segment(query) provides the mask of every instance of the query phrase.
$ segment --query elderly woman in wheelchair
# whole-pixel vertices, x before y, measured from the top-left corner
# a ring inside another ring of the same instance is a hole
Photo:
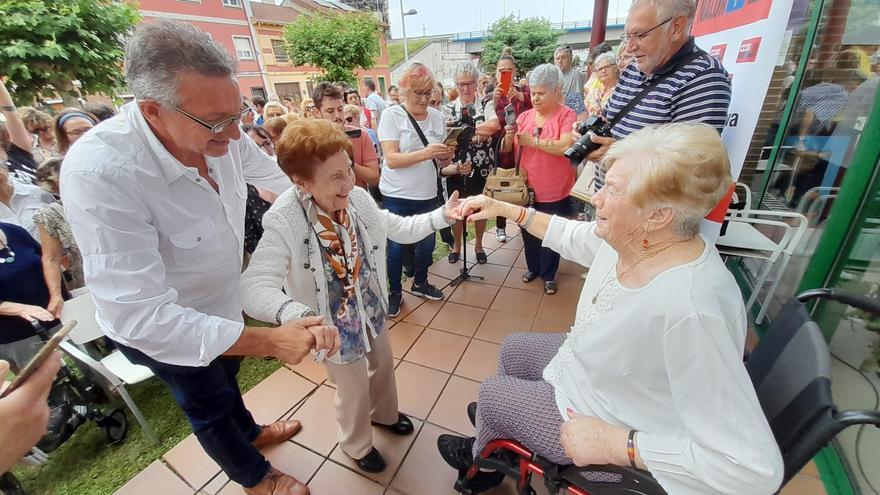
[[[559,465],[616,465],[646,470],[668,494],[722,493],[771,494],[779,488],[784,473],[781,455],[742,361],[748,321],[738,286],[711,243],[699,233],[702,218],[725,197],[732,179],[727,153],[716,131],[707,125],[677,123],[643,129],[612,145],[603,163],[608,171],[605,186],[595,194],[596,222],[574,222],[480,196],[466,199],[459,211],[471,220],[500,216],[513,220],[566,258],[590,267],[570,334],[519,333],[509,336],[501,346],[497,375],[486,380],[468,411],[477,431],[474,439],[442,434],[437,445],[444,460],[459,471],[471,494],[485,490],[503,481],[502,472],[470,469],[493,439],[514,439],[541,458]]]

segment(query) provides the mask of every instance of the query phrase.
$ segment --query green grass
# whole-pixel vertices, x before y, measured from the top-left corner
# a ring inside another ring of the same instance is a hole
[[[389,67],[393,67],[395,66],[404,60],[404,47],[402,41],[400,42],[392,42],[388,43],[387,48],[389,63]],[[411,55],[413,53],[429,43],[429,40],[419,39],[421,40],[409,40],[407,44],[408,50]]]
[[[113,446],[106,445],[103,433],[92,423],[85,423],[68,442],[51,454],[47,463],[39,467],[19,467],[13,471],[30,495],[98,495],[111,494],[191,433],[191,429],[183,413],[177,406],[165,385],[156,378],[128,388],[134,400],[160,438],[161,443],[157,445],[150,441],[132,415],[118,397],[102,408],[106,413],[117,407],[125,409],[129,422],[128,436],[123,443]],[[238,378],[242,391],[246,392],[282,366],[278,361],[258,358],[244,359]],[[448,247],[441,242],[438,234],[433,260],[444,258],[450,253]],[[489,220],[486,232],[494,232],[494,220]],[[473,240],[474,228],[472,224],[468,226],[468,238]],[[247,324],[259,324],[252,320]]]

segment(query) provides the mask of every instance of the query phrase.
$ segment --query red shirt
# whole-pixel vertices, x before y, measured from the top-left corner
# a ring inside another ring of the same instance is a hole
[[[379,170],[378,156],[375,148],[366,130],[361,127],[361,136],[357,138],[351,138],[353,155],[352,159],[354,163],[371,168],[375,170]],[[363,188],[367,187],[367,183],[358,179],[356,185]],[[359,127],[345,125],[345,130],[349,130],[358,129]]]
[[[528,174],[528,184],[535,192],[535,201],[543,203],[559,201],[568,197],[576,179],[576,169],[565,156],[555,156],[532,147],[522,147],[521,166]],[[547,118],[539,134],[539,140],[559,140],[563,132],[570,132],[573,124],[577,119],[577,114],[566,106],[559,104],[556,111]],[[535,122],[536,110],[531,109],[519,115],[517,119],[518,133],[527,133],[532,134],[536,128]],[[519,154],[519,142],[516,138],[514,152]]]

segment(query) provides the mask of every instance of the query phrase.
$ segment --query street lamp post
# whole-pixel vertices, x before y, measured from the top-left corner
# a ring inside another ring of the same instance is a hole
[[[408,46],[405,25],[405,17],[408,16],[417,14],[417,12],[414,8],[407,11],[403,11],[403,0],[400,0],[401,21],[402,25],[403,42],[404,46],[405,61],[408,61],[409,57],[408,52]]]

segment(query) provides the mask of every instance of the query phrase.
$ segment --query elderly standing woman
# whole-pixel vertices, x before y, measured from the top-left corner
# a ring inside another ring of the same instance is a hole
[[[611,52],[606,52],[597,56],[593,64],[593,72],[596,76],[595,84],[592,84],[586,94],[585,101],[588,115],[600,117],[603,113],[605,105],[616,87],[620,73],[617,64],[616,58]]]
[[[58,151],[59,155],[65,155],[71,146],[98,123],[98,119],[93,115],[83,110],[75,108],[67,108],[60,113],[55,119],[54,124],[54,131],[56,135]]]
[[[379,185],[383,198],[383,205],[389,212],[402,216],[411,216],[434,211],[438,203],[438,167],[446,170],[446,176],[457,172],[457,167],[452,162],[454,149],[442,143],[446,133],[445,119],[440,111],[428,106],[435,87],[434,75],[424,64],[414,63],[402,75],[399,81],[402,103],[386,109],[379,126],[378,135],[384,156]],[[428,282],[428,268],[431,264],[436,235],[430,234],[415,242],[414,274],[411,292],[418,297],[434,300],[443,300],[443,292]],[[388,275],[390,287],[388,317],[399,315],[402,290],[401,277],[404,251],[407,246],[391,239],[388,244]],[[424,145],[419,133],[423,135],[428,144]]]
[[[442,456],[453,468],[467,468],[487,443],[496,438],[516,438],[539,455],[559,464],[612,464],[648,470],[668,494],[771,494],[779,488],[783,473],[782,457],[742,361],[748,321],[739,288],[712,243],[698,233],[701,219],[720,201],[732,180],[727,153],[716,131],[706,124],[680,123],[645,128],[612,145],[604,160],[609,169],[605,186],[592,198],[597,210],[597,222],[577,222],[480,197],[467,199],[461,214],[475,213],[473,219],[502,214],[544,240],[544,245],[581,264],[593,260],[578,304],[575,322],[569,334],[512,334],[501,346],[498,373],[481,384],[477,402],[468,407],[477,429],[476,439],[442,435],[438,441]],[[495,482],[498,474],[484,474],[484,482]]]
[[[240,289],[245,312],[258,319],[279,323],[309,315],[323,315],[339,329],[341,348],[338,355],[324,362],[329,376],[336,385],[335,405],[340,446],[365,472],[381,472],[386,463],[373,444],[371,424],[386,428],[399,436],[413,433],[412,421],[399,411],[392,353],[385,327],[388,314],[386,277],[386,242],[413,243],[452,223],[460,202],[455,194],[444,208],[435,208],[425,213],[404,217],[379,209],[367,191],[357,187],[350,157],[351,143],[341,127],[325,120],[300,120],[287,127],[278,146],[279,164],[297,186],[282,194],[263,219],[265,231],[261,242],[242,278]]]
[[[554,55],[554,60],[555,64],[560,70],[562,74],[562,92],[563,100],[565,105],[579,114],[585,111],[585,107],[583,93],[583,87],[586,80],[585,75],[580,71],[572,67],[573,56],[571,48],[566,46],[556,48]]]
[[[569,194],[575,182],[575,170],[562,154],[574,141],[569,131],[577,118],[576,112],[561,103],[561,96],[563,76],[560,70],[552,64],[538,65],[531,73],[529,83],[533,108],[519,115],[516,126],[506,126],[501,149],[507,152],[513,150],[520,159],[521,167],[527,172],[529,185],[535,192],[534,208],[540,212],[564,217],[570,214]],[[523,232],[527,271],[522,277],[523,283],[529,283],[539,277],[544,281],[544,292],[549,295],[555,294],[557,290],[555,278],[559,263],[559,254],[541,245],[541,239],[528,232]]]
[[[45,112],[31,107],[20,108],[21,118],[28,132],[34,136],[31,153],[38,164],[50,159],[58,156],[56,137],[53,131],[53,122],[51,116]]]

